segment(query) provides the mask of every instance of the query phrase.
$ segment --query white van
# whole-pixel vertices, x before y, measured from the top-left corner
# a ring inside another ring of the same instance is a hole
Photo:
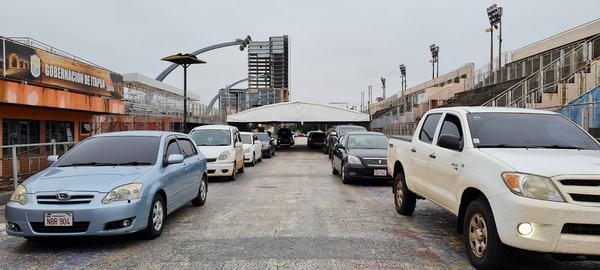
[[[244,173],[244,160],[243,145],[241,141],[240,133],[236,127],[225,125],[207,125],[194,128],[190,133],[190,135],[196,144],[199,151],[207,158],[207,173],[209,177],[214,177],[225,176],[230,178],[234,182],[237,173]]]

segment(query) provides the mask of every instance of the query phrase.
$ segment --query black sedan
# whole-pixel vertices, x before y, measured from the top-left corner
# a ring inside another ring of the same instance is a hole
[[[372,132],[351,132],[342,137],[335,147],[332,160],[332,173],[335,175],[341,174],[343,183],[348,183],[355,179],[361,179],[392,180],[388,174],[387,169],[387,155],[388,139],[384,134]]]

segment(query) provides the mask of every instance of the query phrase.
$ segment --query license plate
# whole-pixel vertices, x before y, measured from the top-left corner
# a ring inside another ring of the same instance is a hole
[[[375,169],[374,172],[374,176],[387,176],[387,170],[379,169]]]
[[[44,216],[44,225],[47,226],[60,227],[69,226],[73,226],[73,214],[71,213],[45,213]]]

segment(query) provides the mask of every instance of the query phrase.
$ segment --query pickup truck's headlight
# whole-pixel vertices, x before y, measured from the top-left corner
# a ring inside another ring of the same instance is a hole
[[[112,190],[106,195],[102,201],[102,203],[106,204],[117,201],[121,201],[137,199],[140,197],[141,191],[143,184],[141,183],[131,183],[133,184],[128,184],[117,187]]]
[[[502,174],[502,178],[509,189],[516,194],[524,197],[551,201],[564,202],[564,200],[560,193],[550,178],[535,175],[520,173],[507,172]]]
[[[231,155],[230,151],[228,150],[223,151],[220,155],[219,154],[218,160],[226,160],[230,159]]]
[[[361,160],[357,157],[352,155],[348,155],[347,160],[348,160],[348,164],[362,164]]]
[[[23,205],[25,205],[27,202],[27,193],[26,189],[23,185],[19,185],[12,194],[10,200],[10,201],[17,202]]]

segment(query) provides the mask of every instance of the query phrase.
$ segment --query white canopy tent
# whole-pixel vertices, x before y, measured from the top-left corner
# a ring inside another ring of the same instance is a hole
[[[263,106],[247,110],[236,114],[230,115],[226,118],[228,123],[300,123],[304,122],[327,123],[352,123],[369,122],[369,115],[361,112],[324,105],[297,101],[286,102]]]

